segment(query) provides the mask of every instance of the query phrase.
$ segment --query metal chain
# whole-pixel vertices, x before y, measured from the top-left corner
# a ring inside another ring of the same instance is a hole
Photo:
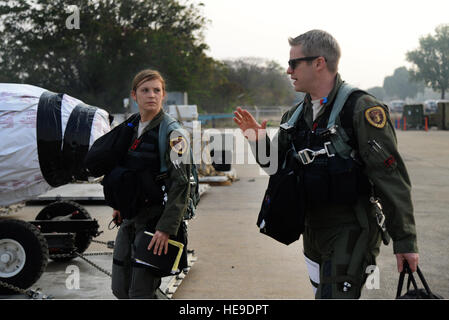
[[[57,258],[72,258],[74,257],[74,253],[69,253],[65,254],[51,254],[48,256],[52,259]]]
[[[108,249],[113,249],[115,244],[115,241],[106,241],[108,242],[102,241],[91,239],[92,242],[106,245]]]
[[[96,240],[95,239],[91,239],[91,242],[102,244],[108,245],[108,242]]]
[[[42,289],[38,288],[35,290],[32,289],[26,290],[2,281],[0,281],[0,286],[16,292],[27,296],[33,299],[40,299],[38,298],[45,299],[51,299],[54,297],[47,295],[46,295],[39,291],[40,290]]]
[[[83,254],[76,252],[76,247],[74,252],[63,254],[51,254],[49,258],[73,258],[74,255],[79,257],[100,271],[104,273],[110,277],[113,275],[108,271],[102,268],[93,262],[87,259],[85,256],[113,255],[113,252],[99,252],[85,253]],[[41,293],[39,288],[35,290],[30,289],[30,290],[23,289],[13,285],[7,283],[0,280],[0,286],[16,292],[24,295],[28,296],[33,299],[38,299],[40,296],[43,299],[51,299],[52,297]],[[91,239],[95,242],[107,245],[109,247],[111,244],[111,242],[105,242]]]
[[[89,252],[87,253],[82,253],[83,256],[96,256],[109,255],[113,255],[113,252]],[[51,254],[50,257],[51,259],[56,258],[73,258],[75,254],[76,253],[69,253],[65,254]]]
[[[112,278],[112,274],[98,265],[91,261],[86,258],[86,256],[92,256],[107,255],[111,255],[114,253],[112,252],[108,252],[88,253],[84,253],[82,254],[75,251],[74,254],[76,255],[91,265],[107,275]],[[110,241],[106,242],[97,240],[91,239],[91,241],[97,243],[106,245],[109,248],[114,248],[114,241]]]
[[[15,286],[2,281],[0,281],[0,286],[4,287],[5,288],[9,289],[21,294],[27,295],[27,290],[23,289],[20,288]]]
[[[114,253],[110,252],[84,253],[79,253],[75,250],[78,249],[75,246],[75,249],[73,252],[65,254],[54,254],[50,255],[50,258],[64,258],[68,257],[72,258],[75,255],[79,257],[91,265],[96,268],[110,277],[112,277],[112,274],[98,265],[91,261],[86,258],[86,256],[112,255]],[[109,243],[92,239],[93,242],[101,243],[109,246]]]
[[[113,255],[113,252],[90,252],[88,253],[83,253],[83,256],[94,256],[109,255]]]
[[[99,270],[107,275],[112,278],[112,274],[106,270],[102,268],[96,264],[84,257],[83,254],[77,253],[79,252],[74,252],[75,254],[76,255]]]

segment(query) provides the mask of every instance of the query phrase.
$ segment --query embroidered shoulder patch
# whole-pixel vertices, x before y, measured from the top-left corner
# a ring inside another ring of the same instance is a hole
[[[387,119],[385,111],[381,106],[376,106],[371,108],[370,108],[365,111],[365,117],[369,123],[373,126],[377,128],[384,128],[386,124],[386,119]]]
[[[177,136],[179,137],[170,140],[170,146],[172,150],[180,155],[184,154],[186,152],[188,145],[186,139],[182,136]]]

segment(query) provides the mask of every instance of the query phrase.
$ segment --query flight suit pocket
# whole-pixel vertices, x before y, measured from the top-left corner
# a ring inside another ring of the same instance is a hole
[[[397,163],[396,159],[393,154],[387,153],[384,149],[380,147],[372,147],[362,155],[368,167],[377,168],[382,175],[388,175],[395,171],[397,167]],[[376,143],[377,146],[379,145]]]

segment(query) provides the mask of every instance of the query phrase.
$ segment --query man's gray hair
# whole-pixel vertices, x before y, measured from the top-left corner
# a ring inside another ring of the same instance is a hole
[[[338,43],[334,37],[328,33],[324,31],[320,30],[311,30],[295,38],[290,38],[288,39],[290,46],[301,46],[302,52],[305,56],[323,56],[327,61],[327,65],[330,72],[338,72],[338,65],[341,54],[341,51]]]

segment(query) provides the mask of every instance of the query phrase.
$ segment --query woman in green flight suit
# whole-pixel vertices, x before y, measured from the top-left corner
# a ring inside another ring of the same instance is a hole
[[[167,135],[165,158],[168,171],[164,179],[165,184],[162,188],[162,193],[161,201],[150,201],[144,205],[138,205],[136,210],[130,214],[123,214],[119,208],[114,208],[113,218],[120,226],[115,243],[112,273],[112,292],[118,299],[151,299],[156,298],[155,293],[161,283],[161,277],[150,270],[134,262],[133,257],[133,251],[137,244],[141,240],[145,230],[150,230],[154,232],[154,236],[148,246],[148,250],[153,250],[154,254],[162,255],[167,254],[169,236],[177,236],[189,199],[189,164],[171,160],[170,154],[172,150],[185,155],[190,151],[185,144],[181,150],[177,142],[182,141],[187,142],[181,136],[171,141]],[[158,141],[159,126],[166,116],[161,106],[166,95],[164,78],[157,71],[151,70],[143,70],[136,75],[132,83],[131,96],[138,106],[140,119],[139,124],[135,126],[135,132],[127,155],[147,156],[146,164],[155,176],[160,173],[160,159]],[[153,185],[158,185],[158,182],[152,181]],[[122,165],[126,167],[128,162]]]

